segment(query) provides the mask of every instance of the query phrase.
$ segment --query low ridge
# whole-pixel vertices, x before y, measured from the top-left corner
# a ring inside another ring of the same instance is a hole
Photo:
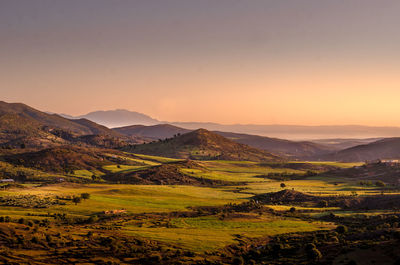
[[[261,161],[278,161],[282,160],[281,158],[268,152],[251,147],[243,144],[237,143],[222,136],[204,129],[199,129],[194,131],[171,138],[148,144],[133,146],[126,149],[128,151],[144,154],[155,155],[178,158],[206,160],[218,159],[221,160],[238,160]]]
[[[326,160],[348,162],[361,162],[374,160],[381,159],[400,159],[400,137],[394,138],[387,138],[363,145],[360,145],[343,150],[327,155],[321,157],[322,160]]]

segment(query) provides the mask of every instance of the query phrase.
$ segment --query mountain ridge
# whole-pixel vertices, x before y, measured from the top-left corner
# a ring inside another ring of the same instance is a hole
[[[383,139],[367,144],[360,145],[349,148],[327,155],[320,157],[320,159],[325,160],[330,160],[348,162],[361,162],[382,159],[400,159],[400,137],[392,137]]]

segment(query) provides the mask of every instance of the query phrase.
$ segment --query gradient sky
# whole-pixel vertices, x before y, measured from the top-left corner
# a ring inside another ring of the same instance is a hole
[[[176,121],[206,121],[224,123],[287,124],[320,125],[351,124],[400,126],[400,0],[174,0],[62,0],[0,0],[0,99],[10,102],[22,102],[42,110],[76,115],[98,110],[122,108],[142,112],[161,120]]]

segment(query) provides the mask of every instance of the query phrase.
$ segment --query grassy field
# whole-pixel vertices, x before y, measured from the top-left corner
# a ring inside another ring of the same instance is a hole
[[[261,163],[245,161],[198,161],[197,163],[203,167],[202,169],[181,169],[182,172],[191,176],[202,178],[235,182],[264,182],[267,180],[256,176],[265,175],[272,173],[297,174],[304,174],[306,171],[297,170],[286,168],[272,168],[266,165],[261,164]]]
[[[310,217],[319,217],[331,212],[338,216],[364,218],[363,216],[373,216],[392,212],[379,211],[363,212],[345,211],[339,208],[311,208],[306,205],[294,206],[298,210],[304,210],[306,218],[299,217],[302,211],[296,211],[297,216],[290,213],[291,205],[265,205],[275,211],[270,213],[268,209],[261,213],[254,211],[235,213],[227,211],[213,212],[195,217],[171,217],[174,211],[191,211],[191,207],[209,206],[220,207],[229,204],[238,204],[249,201],[253,195],[283,190],[280,183],[285,182],[286,188],[315,195],[354,195],[354,191],[359,195],[379,194],[380,190],[375,187],[365,187],[341,177],[325,179],[319,176],[307,177],[295,180],[277,181],[262,177],[271,173],[288,174],[295,174],[301,177],[308,171],[274,166],[270,164],[242,161],[196,161],[193,168],[185,168],[183,163],[178,170],[193,177],[227,181],[239,183],[231,186],[215,187],[201,187],[182,185],[143,185],[96,183],[89,184],[63,183],[42,185],[27,184],[22,188],[0,189],[0,197],[11,196],[37,196],[41,198],[50,198],[79,196],[83,193],[89,193],[91,197],[76,204],[69,200],[65,200],[65,205],[57,204],[42,209],[5,206],[0,206],[0,216],[9,216],[16,221],[20,218],[42,220],[54,214],[65,214],[69,217],[77,217],[86,219],[93,215],[101,215],[103,211],[123,209],[127,211],[125,219],[111,219],[107,225],[118,225],[124,235],[155,240],[180,246],[184,249],[199,252],[212,251],[241,241],[246,238],[257,238],[295,232],[308,232],[320,230],[330,230],[334,228],[333,224],[314,221],[308,221]],[[104,172],[121,173],[145,169],[165,163],[172,163],[182,160],[143,155],[132,155],[125,158],[130,163],[103,166]],[[90,180],[94,174],[100,178],[104,173],[99,171],[75,170],[73,177]],[[314,164],[328,165],[345,168],[358,165],[345,163],[323,162],[310,162]],[[10,166],[1,163],[0,168]]]
[[[283,183],[286,185],[285,189],[294,189],[294,190],[319,196],[336,195],[354,195],[355,192],[358,195],[374,195],[381,194],[382,191],[376,187],[362,187],[353,181],[349,182],[333,183],[332,181],[328,181],[318,178],[310,178],[302,180],[276,181],[267,181],[260,183],[249,183],[245,186],[246,188],[246,192],[257,194],[272,192],[276,192],[282,190],[279,184]]]
[[[140,158],[146,161],[155,161],[159,163],[168,163],[173,162],[184,161],[183,159],[179,159],[171,158],[156,156],[147,155],[139,154],[134,154],[135,156]]]
[[[111,185],[107,184],[69,185],[59,185],[39,186],[16,190],[0,190],[0,196],[13,195],[35,195],[51,197],[68,195],[72,196],[87,193],[91,194],[91,198],[75,205],[71,201],[64,206],[53,206],[47,209],[46,212],[57,213],[68,213],[78,215],[86,216],[99,213],[105,210],[125,209],[130,213],[157,212],[164,212],[180,210],[184,210],[190,206],[209,206],[240,202],[244,201],[248,195],[244,194],[230,192],[226,189],[186,186],[135,185]],[[26,212],[27,209],[15,207],[15,212],[19,211]]]
[[[354,163],[348,162],[344,162],[326,161],[305,161],[303,162],[299,161],[294,161],[291,163],[303,163],[305,162],[310,164],[320,165],[324,165],[333,166],[341,168],[349,168],[357,166],[360,166],[364,164],[363,162],[358,162]]]
[[[290,219],[280,219],[269,216],[256,217],[250,215],[246,217],[222,220],[214,216],[190,218],[177,218],[170,221],[171,227],[154,227],[152,223],[139,224],[134,222],[124,225],[123,231],[129,234],[177,244],[187,249],[200,252],[221,248],[229,244],[235,243],[239,239],[243,237],[259,237],[268,236],[292,232],[302,232],[329,229],[335,227],[330,224],[315,223]]]

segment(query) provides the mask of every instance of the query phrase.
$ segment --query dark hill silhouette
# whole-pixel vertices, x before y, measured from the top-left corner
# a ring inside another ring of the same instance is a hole
[[[103,165],[109,164],[113,164],[110,157],[105,155],[105,150],[92,148],[85,148],[69,146],[60,146],[62,147],[57,147],[45,149],[38,151],[3,156],[1,159],[15,165],[21,165],[42,170],[48,172],[70,173],[70,171],[83,169],[92,170],[96,169],[101,170]],[[110,149],[109,152],[113,152]]]
[[[370,160],[383,159],[400,159],[400,137],[394,138],[388,138],[376,141],[372,143],[357,146],[343,150],[327,155],[320,157],[320,159],[325,160],[339,161],[348,162],[361,162]]]
[[[204,129],[200,129],[176,137],[148,144],[134,146],[128,149],[130,152],[152,155],[156,155],[179,158],[204,159],[237,160],[262,161],[277,161],[282,160],[281,158],[268,152],[251,147],[243,144],[237,143],[222,136]]]

